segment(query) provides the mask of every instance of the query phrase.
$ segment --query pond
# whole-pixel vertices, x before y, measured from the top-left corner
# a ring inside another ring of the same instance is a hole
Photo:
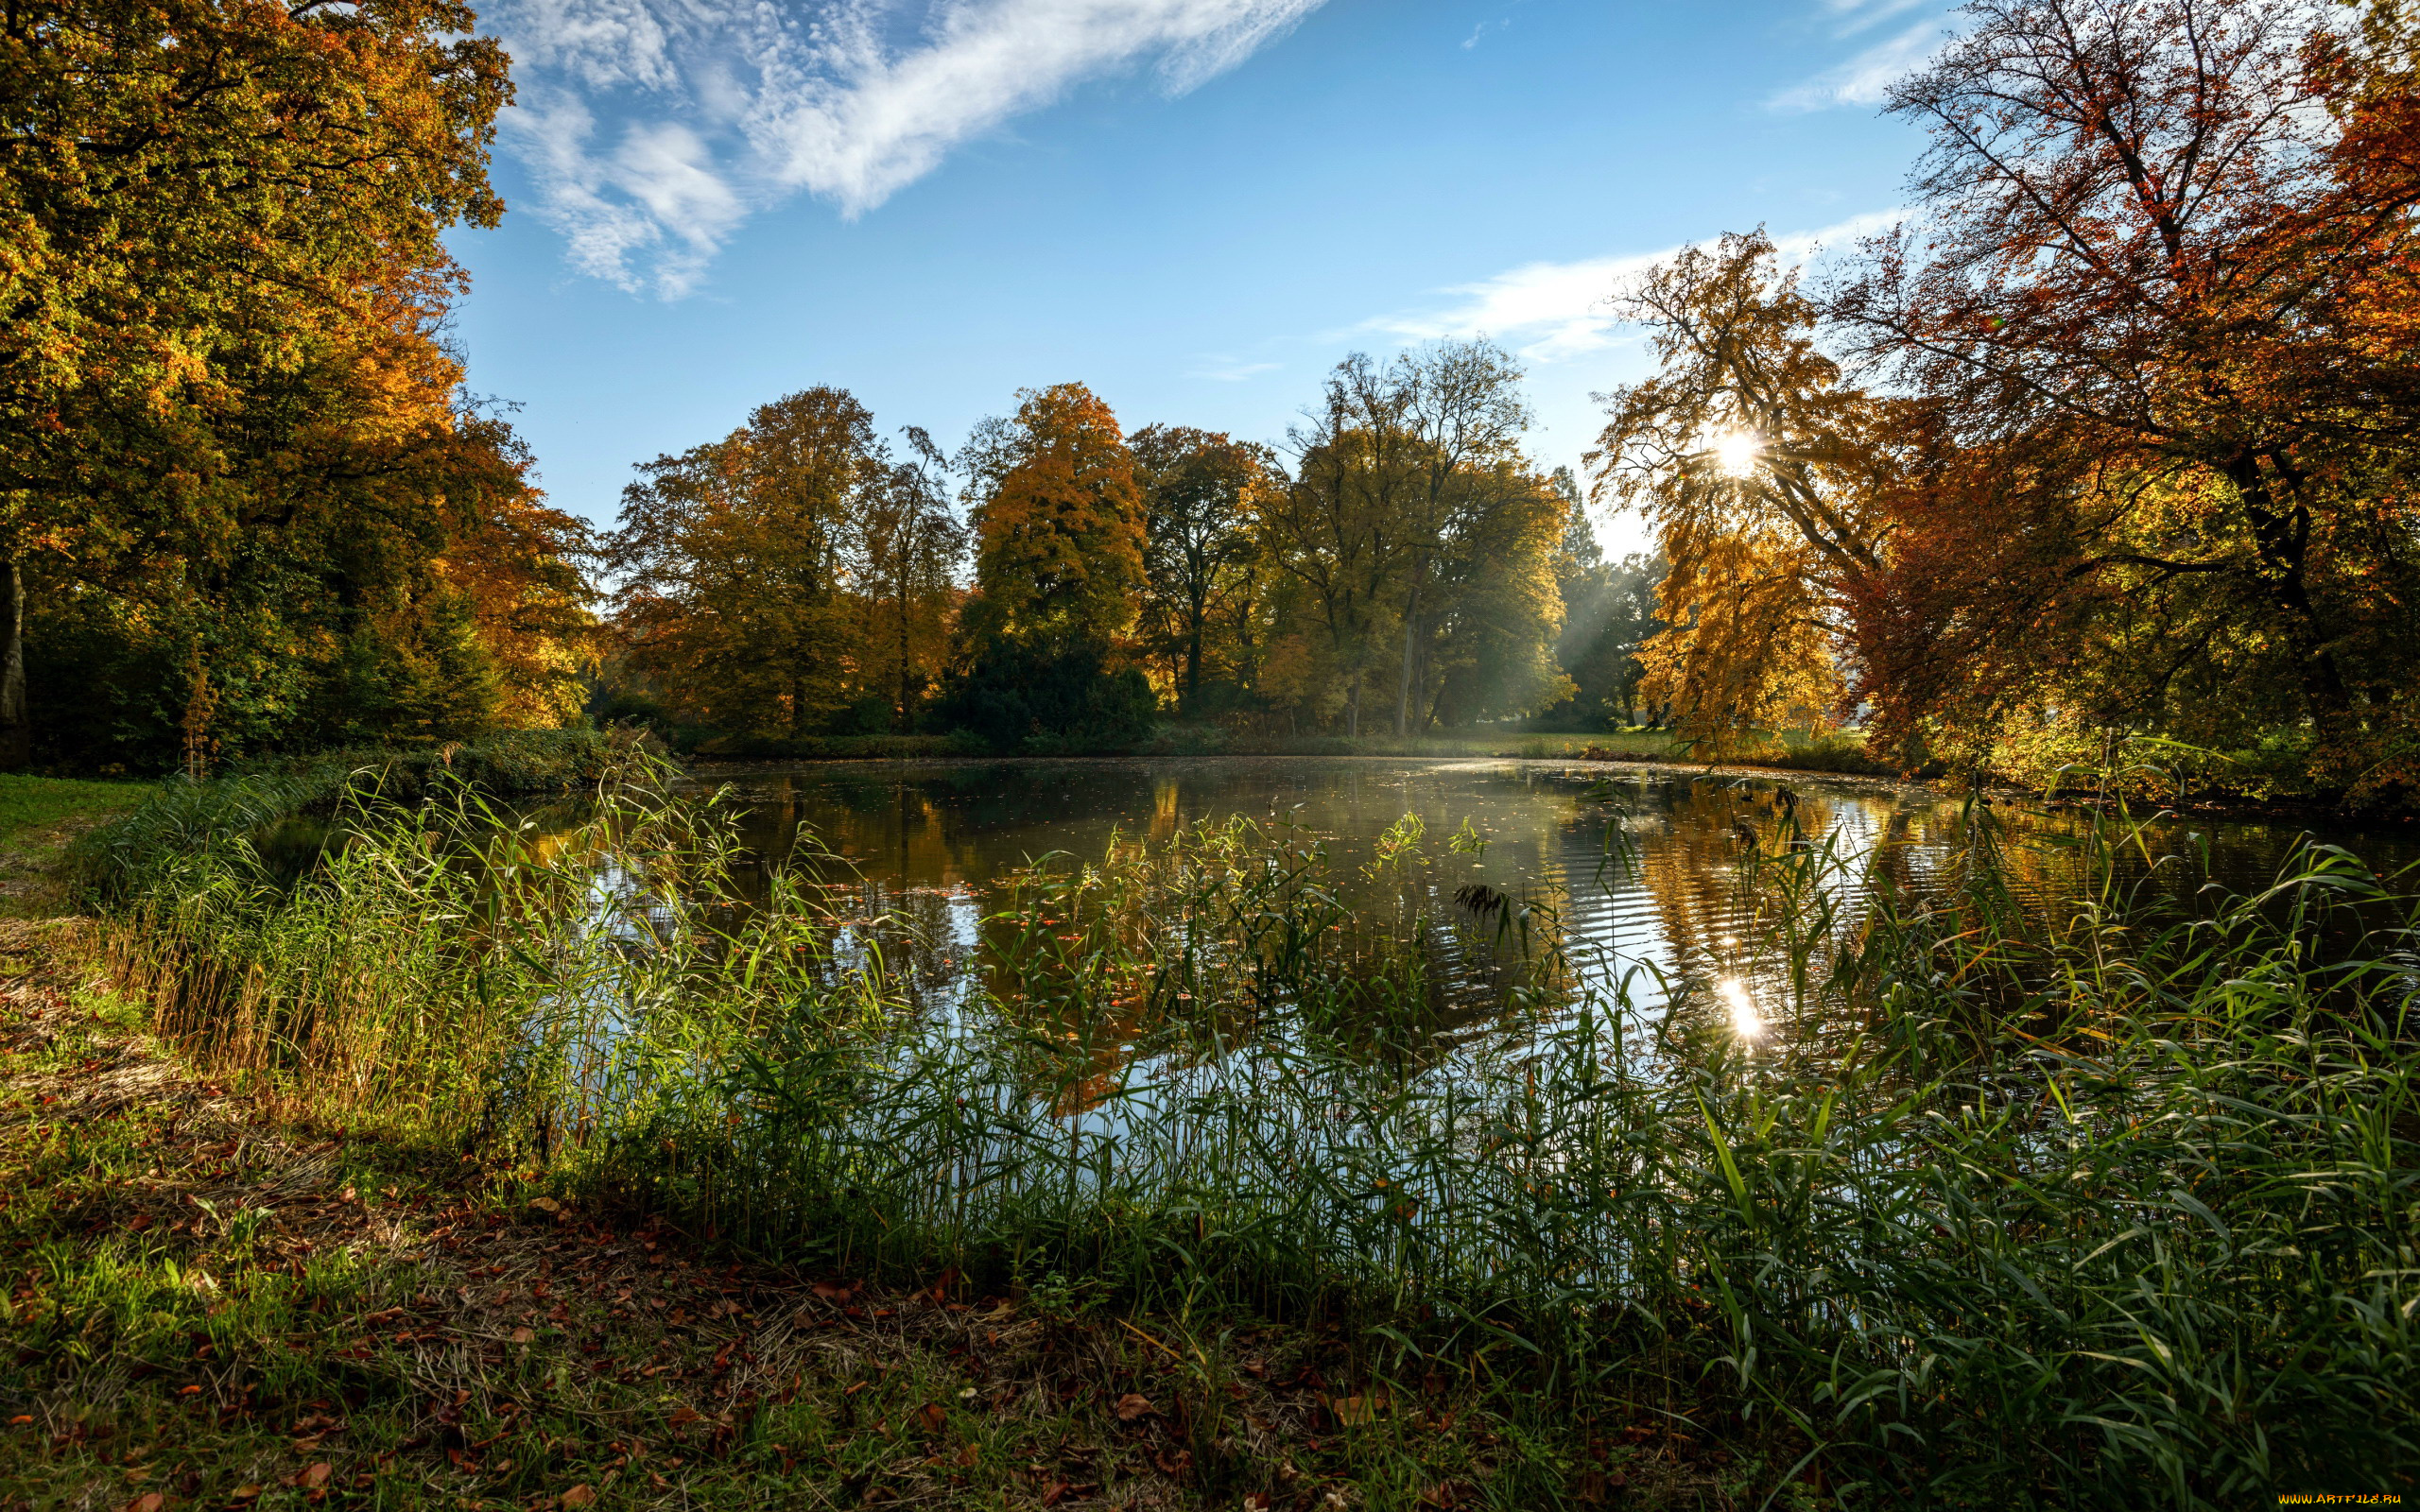
[[[1947,885],[1966,820],[1960,798],[1922,785],[1799,774],[1711,774],[1685,769],[1530,761],[1340,758],[819,764],[696,775],[693,790],[722,788],[740,809],[760,890],[804,828],[855,874],[858,918],[897,921],[878,935],[925,989],[954,996],[985,956],[980,924],[1018,870],[1054,856],[1062,867],[1099,861],[1115,836],[1164,844],[1187,825],[1236,816],[1301,830],[1324,843],[1356,908],[1417,921],[1434,991],[1450,1020],[1482,1019],[1500,1004],[1508,957],[1551,944],[1578,981],[1604,989],[1626,978],[1633,1002],[1652,1007],[1681,980],[1728,984],[1736,1008],[1782,969],[1739,882],[1742,865],[1785,847],[1784,812],[1800,836],[1858,864],[1831,877],[1832,905],[1852,920],[1880,879],[1914,898]],[[2155,889],[2173,895],[2209,879],[2248,890],[2269,882],[2304,833],[2294,824],[2231,820],[2158,825],[2129,865]],[[2076,816],[2027,807],[1997,812],[2011,842],[2009,874],[2019,895],[2052,896],[2074,884]],[[1476,886],[1536,905],[1527,946],[1456,905]],[[1407,815],[1420,819],[1422,866],[1369,878],[1363,870]],[[2372,835],[2355,843],[2381,869],[2409,861],[2413,849],[2403,837]]]

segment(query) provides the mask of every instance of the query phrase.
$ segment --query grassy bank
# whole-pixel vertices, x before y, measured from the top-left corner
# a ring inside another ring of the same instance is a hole
[[[1325,852],[1302,834],[1229,825],[1034,875],[994,920],[979,1011],[938,1018],[838,895],[795,873],[752,910],[731,906],[729,828],[712,804],[670,800],[635,770],[570,840],[493,832],[464,843],[447,812],[365,803],[321,872],[289,894],[260,888],[241,850],[201,850],[122,890],[90,948],[117,989],[246,1105],[488,1194],[677,1226],[752,1274],[859,1282],[979,1307],[987,1296],[1159,1363],[1157,1383],[1095,1396],[1095,1419],[1170,1429],[1100,1477],[946,1493],[969,1503],[1179,1503],[1439,1505],[2230,1506],[2283,1489],[2411,1491],[2420,1461],[2420,1273],[2410,1252],[2420,1126],[2408,957],[2412,904],[2344,854],[2310,850],[2262,898],[2204,897],[2187,918],[2119,888],[2122,818],[2089,832],[2086,886],[2048,910],[2015,903],[2004,839],[1979,808],[1951,888],[1904,900],[1876,865],[1798,835],[1787,806],[1743,836],[1737,872],[1788,971],[1772,983],[1679,982],[1669,1015],[1619,989],[1569,1001],[1549,901],[1466,900],[1460,917],[1382,921],[1342,915]],[[1441,1055],[1414,936],[1439,927],[1530,937],[1529,964],[1507,978],[1508,1027]],[[97,1326],[89,1308],[20,1341],[43,1359]],[[502,1390],[523,1411],[578,1397],[562,1375]],[[856,1399],[803,1381],[793,1403],[836,1425]],[[946,1464],[969,1383],[917,1442]],[[1252,1403],[1280,1369],[1293,1418]],[[1408,830],[1384,865],[1422,864]]]
[[[156,878],[183,859],[214,850],[246,854],[274,825],[299,818],[330,819],[370,796],[391,805],[576,793],[593,789],[626,755],[633,737],[585,730],[510,731],[471,743],[434,747],[342,748],[251,764],[207,782],[174,778],[151,786],[126,785],[141,801],[119,804],[132,811],[70,847],[66,868],[77,886],[99,898]],[[44,783],[55,794],[116,786],[23,779]]]

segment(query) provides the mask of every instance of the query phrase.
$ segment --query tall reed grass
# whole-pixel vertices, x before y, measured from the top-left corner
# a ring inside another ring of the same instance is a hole
[[[1584,973],[1561,958],[1547,901],[1480,900],[1483,929],[1531,947],[1488,1032],[1442,1037],[1420,939],[1469,919],[1357,916],[1317,837],[1239,822],[1037,866],[987,922],[988,967],[953,997],[918,991],[888,964],[883,932],[837,912],[810,866],[742,906],[723,803],[677,798],[633,755],[577,830],[545,835],[461,794],[415,806],[353,794],[342,843],[300,885],[278,886],[241,842],[178,854],[115,891],[104,931],[112,968],[199,1057],[317,1112],[502,1152],[564,1183],[664,1210],[749,1248],[846,1272],[959,1270],[992,1286],[1065,1277],[1124,1305],[1186,1318],[1249,1312],[1349,1328],[1374,1378],[1408,1384],[1443,1370],[1495,1379],[1547,1412],[1625,1401],[1708,1433],[1779,1435],[1843,1504],[2234,1506],[2275,1489],[2410,1490],[2420,1458],[2420,1135],[2411,902],[2344,850],[2308,846],[2267,889],[2174,903],[2118,862],[2146,832],[2118,812],[2077,833],[2073,893],[2048,906],[2008,886],[2007,836],[1979,804],[1947,885],[1903,889],[1893,859],[1797,833],[1790,807],[1742,850],[1739,874],[1778,967],[1754,983]],[[1423,837],[1404,828],[1379,865],[1417,866]]]

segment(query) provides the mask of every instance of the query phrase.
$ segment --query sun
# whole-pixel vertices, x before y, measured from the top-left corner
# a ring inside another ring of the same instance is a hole
[[[1711,437],[1709,448],[1714,456],[1718,470],[1723,476],[1742,479],[1754,475],[1762,449],[1762,441],[1754,433],[1743,430],[1734,430]]]

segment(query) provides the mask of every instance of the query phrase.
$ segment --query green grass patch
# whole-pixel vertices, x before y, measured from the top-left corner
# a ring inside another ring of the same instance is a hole
[[[0,772],[0,848],[14,849],[28,839],[26,832],[43,830],[71,821],[95,820],[118,815],[140,805],[156,790],[152,783],[47,778]]]

